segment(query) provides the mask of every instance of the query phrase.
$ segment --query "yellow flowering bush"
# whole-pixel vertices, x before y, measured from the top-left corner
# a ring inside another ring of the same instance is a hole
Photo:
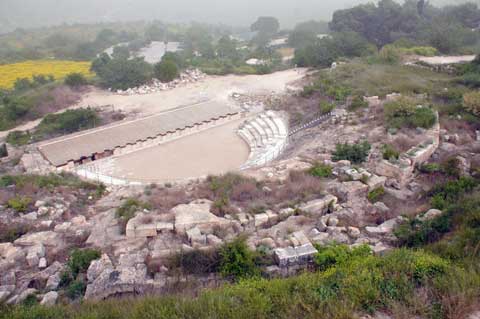
[[[57,80],[65,78],[69,73],[81,73],[88,77],[93,76],[93,73],[90,72],[90,62],[63,61],[59,60],[37,60],[33,61],[27,61],[19,63],[0,65],[0,88],[11,89],[18,78],[27,78],[31,79],[34,75],[53,75]]]

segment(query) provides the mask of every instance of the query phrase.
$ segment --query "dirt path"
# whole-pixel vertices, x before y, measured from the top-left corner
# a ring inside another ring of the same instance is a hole
[[[227,102],[230,95],[235,92],[240,93],[258,94],[275,92],[280,93],[285,92],[287,84],[302,78],[305,74],[306,70],[302,69],[291,69],[284,71],[266,75],[257,75],[239,76],[235,75],[221,76],[210,76],[199,82],[190,84],[167,91],[143,95],[135,95],[127,96],[115,94],[107,91],[96,89],[84,96],[82,100],[77,106],[88,107],[86,106],[102,107],[106,105],[113,105],[115,110],[119,110],[129,113],[136,113],[140,116],[146,116],[181,106],[193,104],[210,100],[224,101]]]
[[[215,100],[227,102],[229,97],[233,92],[242,93],[259,94],[267,92],[272,92],[281,93],[285,91],[288,84],[304,77],[307,70],[298,68],[265,75],[256,75],[240,76],[236,75],[220,76],[209,76],[200,82],[190,84],[167,91],[144,95],[139,95],[125,96],[112,93],[108,91],[95,88],[83,96],[81,102],[66,109],[72,109],[82,107],[98,107],[107,111],[118,110],[122,111],[130,115],[130,117],[141,117],[150,115],[181,106],[189,105],[210,100]],[[33,121],[25,123],[13,129],[0,132],[0,139],[5,138],[9,132],[16,130],[31,130],[39,124],[42,119],[38,119]],[[65,109],[58,112],[65,111]]]

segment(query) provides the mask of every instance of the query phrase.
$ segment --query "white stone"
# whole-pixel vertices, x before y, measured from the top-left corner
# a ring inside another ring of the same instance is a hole
[[[46,293],[43,298],[40,304],[46,306],[52,306],[56,304],[59,294],[55,291],[51,291],[47,293]]]
[[[39,268],[41,269],[45,269],[47,266],[47,261],[45,257],[41,257],[43,258],[40,258],[38,265]]]

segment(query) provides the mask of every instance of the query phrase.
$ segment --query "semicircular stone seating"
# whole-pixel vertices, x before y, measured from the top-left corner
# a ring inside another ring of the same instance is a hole
[[[243,169],[264,165],[278,157],[288,144],[288,126],[287,121],[281,113],[273,111],[266,111],[252,119],[248,120],[241,125],[237,132],[242,139],[249,145],[250,153],[248,160],[240,167]]]

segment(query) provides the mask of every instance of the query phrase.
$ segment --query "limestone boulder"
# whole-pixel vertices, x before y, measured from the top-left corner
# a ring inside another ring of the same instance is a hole
[[[106,270],[113,270],[114,268],[113,264],[111,260],[107,254],[102,254],[101,258],[96,260],[92,261],[87,271],[87,279],[90,284],[92,282],[100,276],[100,274]]]
[[[59,296],[59,294],[55,291],[50,291],[44,295],[40,303],[42,305],[47,306],[51,306],[55,305]]]
[[[174,224],[176,233],[185,234],[187,230],[196,227],[205,234],[212,233],[214,228],[220,227],[221,228],[228,228],[232,223],[232,221],[227,219],[218,217],[211,213],[210,210],[212,202],[208,200],[197,200],[187,204],[183,204],[172,208],[171,212],[174,216],[175,220]]]
[[[333,206],[337,204],[338,199],[334,196],[329,194],[324,197],[320,199],[310,201],[300,206],[299,209],[307,213],[312,215],[319,216],[326,214]]]

